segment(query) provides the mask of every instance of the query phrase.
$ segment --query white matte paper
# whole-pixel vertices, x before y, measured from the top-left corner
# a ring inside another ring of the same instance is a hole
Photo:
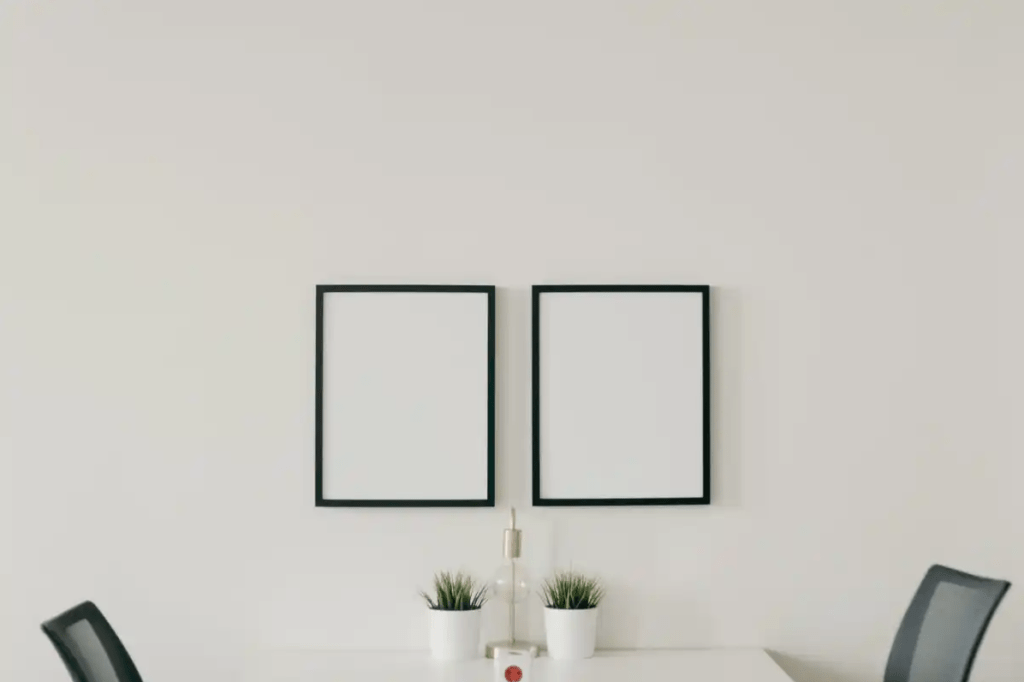
[[[482,500],[488,497],[488,297],[485,293],[371,292],[325,292],[323,320],[323,495],[324,499],[365,500]]]
[[[704,495],[703,302],[700,292],[548,292],[540,295],[540,496],[545,499],[616,498],[699,498]]]

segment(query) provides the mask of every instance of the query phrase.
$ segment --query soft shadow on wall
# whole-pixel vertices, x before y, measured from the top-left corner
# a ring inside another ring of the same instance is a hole
[[[743,303],[739,289],[716,286],[712,283],[710,295],[711,377],[711,505],[735,508],[742,506],[741,476],[743,471],[740,411],[729,407],[740,403],[744,362],[741,349],[745,330],[742,317]]]

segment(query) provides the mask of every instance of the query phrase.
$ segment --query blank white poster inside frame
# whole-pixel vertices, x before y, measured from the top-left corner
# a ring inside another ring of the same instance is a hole
[[[397,285],[319,285],[317,289],[316,436],[316,505],[350,507],[445,507],[494,506],[494,417],[495,287],[489,286]]]
[[[539,506],[682,505],[710,503],[710,383],[709,285],[542,285],[533,287],[533,504]]]

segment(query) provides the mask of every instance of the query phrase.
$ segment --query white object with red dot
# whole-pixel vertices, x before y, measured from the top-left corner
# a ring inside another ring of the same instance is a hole
[[[500,648],[495,652],[494,667],[494,682],[532,682],[531,673],[533,658],[528,652]]]

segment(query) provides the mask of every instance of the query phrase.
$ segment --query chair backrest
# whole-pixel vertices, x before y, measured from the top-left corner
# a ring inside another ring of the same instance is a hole
[[[57,650],[73,680],[77,682],[142,682],[140,675],[120,640],[107,620],[93,603],[87,601],[42,624],[42,628]]]
[[[890,653],[884,676],[885,682],[967,682],[976,653],[995,610],[1010,586],[1009,582],[979,577],[936,564],[928,570],[909,606],[898,630]]]

